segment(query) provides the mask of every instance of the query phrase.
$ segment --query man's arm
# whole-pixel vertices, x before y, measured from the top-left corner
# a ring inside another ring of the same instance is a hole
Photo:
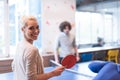
[[[77,47],[74,47],[76,58],[78,62],[80,59]]]
[[[59,62],[59,49],[57,49],[54,53],[54,57],[56,62]]]

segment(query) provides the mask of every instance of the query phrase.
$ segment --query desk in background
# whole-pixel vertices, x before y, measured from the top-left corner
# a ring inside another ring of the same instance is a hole
[[[85,58],[86,59],[87,58],[87,55],[89,56],[90,55],[91,56],[90,54],[92,54],[92,57],[90,57],[91,59],[88,60],[87,61],[90,61],[90,60],[104,60],[105,61],[107,60],[107,56],[109,55],[107,54],[109,50],[118,49],[120,51],[120,46],[104,46],[104,47],[94,47],[94,48],[81,48],[81,49],[78,49],[78,52],[80,54],[81,60],[83,58],[84,59]],[[120,62],[120,55],[118,55],[118,64]],[[81,56],[85,54],[86,56],[84,57]],[[82,62],[82,61],[79,61],[79,62]],[[89,53],[91,53],[89,54]],[[96,54],[97,54],[97,55]]]

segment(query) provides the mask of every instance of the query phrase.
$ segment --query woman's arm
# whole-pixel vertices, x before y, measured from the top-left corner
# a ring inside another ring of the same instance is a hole
[[[52,71],[47,73],[37,75],[37,80],[46,80],[55,76],[57,76],[62,75],[60,74],[64,71],[65,67],[61,66],[60,66],[56,68]]]

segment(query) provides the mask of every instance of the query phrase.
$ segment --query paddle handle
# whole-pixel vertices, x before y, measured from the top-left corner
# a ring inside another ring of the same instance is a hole
[[[58,66],[63,66],[61,64],[54,61],[55,60],[51,60],[49,61]]]

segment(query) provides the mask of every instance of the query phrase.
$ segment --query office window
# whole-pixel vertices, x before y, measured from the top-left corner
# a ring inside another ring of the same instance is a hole
[[[0,19],[0,24],[3,26],[0,26],[2,30],[0,32],[3,32],[1,33],[0,34],[0,56],[5,57],[12,55],[16,54],[15,53],[16,46],[18,42],[22,39],[22,33],[20,29],[20,25],[19,22],[21,21],[19,21],[22,16],[26,15],[30,15],[37,16],[35,17],[39,20],[38,21],[41,29],[41,1],[39,0],[33,1],[35,0],[0,0],[0,14],[1,18]],[[35,41],[34,45],[35,45],[39,48],[41,48],[41,36],[40,34],[37,41]]]
[[[77,41],[76,39],[78,45],[80,45],[85,44],[83,45],[89,44],[91,45],[97,43],[97,38],[99,37],[103,38],[106,44],[106,46],[109,45],[107,46],[113,45],[111,46],[115,45],[115,46],[120,44],[120,35],[119,37],[120,33],[119,31],[120,29],[120,22],[119,24],[120,18],[120,1],[118,0],[111,1],[107,0],[108,1],[98,0],[100,1],[95,0],[95,2],[93,1],[91,1],[87,3],[86,4],[84,0],[76,4],[76,12],[75,17],[76,15],[75,19],[76,18],[75,20],[76,24],[76,37]]]
[[[6,15],[8,11],[7,2],[6,0],[0,0],[0,57],[3,56],[7,56],[9,52],[8,43],[9,45],[9,40],[7,40],[5,36],[6,36],[9,34],[8,27],[7,29],[8,24],[6,24],[8,21],[8,16]],[[8,36],[8,37],[9,37],[10,36]]]
[[[100,37],[105,38],[103,39],[107,42],[112,42],[117,40],[115,39],[113,38],[118,36],[114,34],[117,34],[117,27],[116,29],[113,25],[113,15],[111,14],[106,14],[108,13],[104,14],[91,12],[76,12],[76,32],[77,38],[76,36],[77,44],[92,44],[97,43],[97,38]]]
[[[76,39],[80,44],[84,44],[91,43],[91,33],[90,20],[90,16],[89,12],[83,13],[79,12],[81,13],[77,12],[76,13],[76,28],[77,26],[76,33],[77,31],[76,35],[78,35]],[[86,23],[87,23],[87,24],[86,25]]]

